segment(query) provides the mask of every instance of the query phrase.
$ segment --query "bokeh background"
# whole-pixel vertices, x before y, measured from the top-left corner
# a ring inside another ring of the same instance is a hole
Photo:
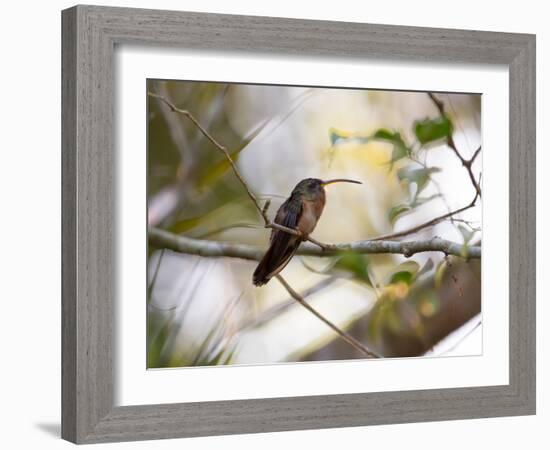
[[[450,134],[464,159],[470,159],[481,145],[481,95],[435,93],[446,109],[443,117],[427,93],[148,80],[147,90],[192,113],[206,130],[228,149],[250,187],[262,201],[271,200],[269,211],[271,218],[299,180],[309,177],[325,179],[343,177],[361,180],[364,185],[336,184],[327,187],[327,205],[312,236],[323,242],[340,243],[373,238],[407,229],[472,203],[476,192],[462,163],[445,142]],[[334,360],[364,357],[318,319],[294,301],[276,279],[259,289],[250,282],[256,263],[233,258],[211,258],[178,253],[148,245],[147,347],[148,368]],[[482,353],[481,288],[481,260],[447,257],[440,253],[426,252],[407,258],[400,255],[367,255],[347,254],[337,257],[295,257],[283,271],[286,280],[326,317],[365,344],[387,357],[472,355]],[[193,238],[244,243],[267,249],[269,233],[222,153],[184,116],[176,113],[156,97],[148,96],[148,225]],[[473,207],[449,219],[400,239],[415,240],[439,236],[464,245],[481,245],[481,199]],[[481,155],[474,160],[472,173],[481,180]]]

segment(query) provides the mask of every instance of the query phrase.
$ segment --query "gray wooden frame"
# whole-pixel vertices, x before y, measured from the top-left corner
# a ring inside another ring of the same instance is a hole
[[[257,17],[87,6],[77,6],[62,12],[62,209],[62,438],[81,443],[263,432],[394,423],[535,414],[535,39],[533,35]],[[115,270],[113,249],[115,201],[114,178],[113,54],[115,45],[125,43],[286,55],[318,55],[333,58],[379,58],[401,60],[505,65],[509,68],[510,94],[510,343],[510,383],[502,386],[282,398],[113,407],[113,329]]]

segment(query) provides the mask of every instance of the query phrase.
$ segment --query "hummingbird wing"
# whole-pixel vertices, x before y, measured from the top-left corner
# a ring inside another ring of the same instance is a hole
[[[297,249],[301,241],[297,236],[280,230],[273,229],[271,235],[269,248],[258,265],[253,275],[253,284],[260,286],[266,283],[286,266]],[[302,211],[302,203],[288,199],[279,209],[273,222],[293,229],[297,227]]]

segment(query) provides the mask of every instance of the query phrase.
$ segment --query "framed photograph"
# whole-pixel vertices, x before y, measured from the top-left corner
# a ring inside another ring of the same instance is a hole
[[[76,443],[153,439],[532,414],[535,410],[535,43],[534,35],[87,6],[76,6],[62,12],[63,144],[62,437]]]

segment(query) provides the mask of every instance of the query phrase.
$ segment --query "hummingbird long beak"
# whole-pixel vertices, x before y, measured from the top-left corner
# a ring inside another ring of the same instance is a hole
[[[327,186],[327,185],[339,182],[345,182],[357,184],[363,184],[359,181],[354,180],[341,178],[339,179],[335,179],[324,181],[322,182],[322,186]]]

